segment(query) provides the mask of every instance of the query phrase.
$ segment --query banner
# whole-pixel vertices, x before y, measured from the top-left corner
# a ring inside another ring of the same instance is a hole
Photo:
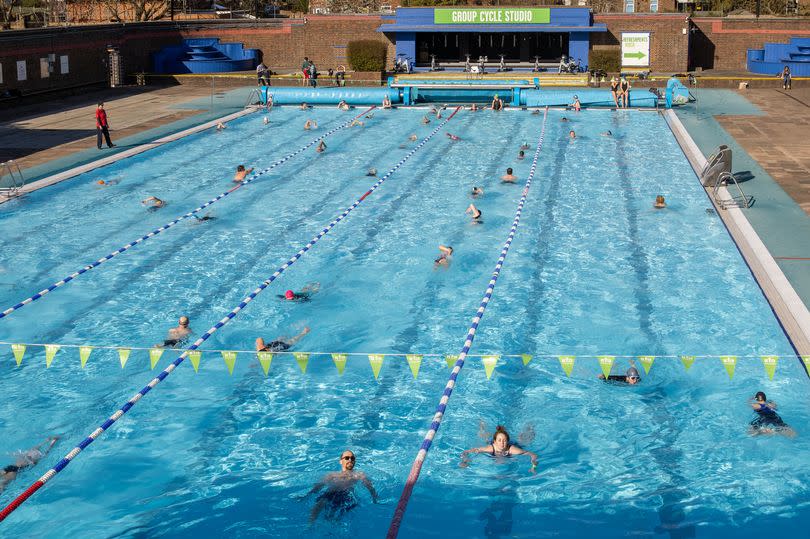
[[[446,24],[450,25],[461,24],[467,25],[492,24],[548,24],[550,20],[550,8],[521,8],[515,7],[513,8],[462,8],[458,9],[444,8],[434,8],[434,24]]]
[[[558,356],[559,361],[562,368],[566,375],[570,377],[574,366],[575,360],[575,356]]]
[[[735,371],[735,367],[737,362],[737,356],[721,356],[720,359],[724,366],[728,374],[730,379],[732,379]]]
[[[342,375],[345,369],[348,357],[347,354],[336,353],[331,354],[334,363],[338,371],[339,375]]]
[[[458,360],[459,356],[457,355],[446,355],[446,361],[449,368],[452,369],[455,365]]]
[[[128,360],[131,350],[132,349],[124,348],[119,348],[118,351],[121,368],[123,369]]]
[[[521,357],[522,357],[523,365],[526,366],[531,361],[533,356],[528,354],[522,354]]]
[[[422,355],[406,355],[406,358],[414,379],[417,379],[421,364],[422,360]]]
[[[232,376],[236,360],[237,353],[233,351],[221,351],[221,354],[226,365],[228,369],[229,374]]]
[[[198,372],[201,358],[201,351],[197,350],[192,351],[188,352],[188,357],[191,364],[196,374]]]
[[[615,356],[598,356],[599,364],[604,375],[605,379],[609,378],[612,367],[615,360]]]
[[[484,366],[487,379],[490,380],[497,363],[500,356],[496,355],[487,355],[482,357],[482,362]]]
[[[690,368],[691,368],[695,361],[696,356],[680,356],[681,362],[682,362],[684,366],[686,371],[688,372]]]
[[[300,369],[303,375],[304,373],[305,375],[309,359],[309,353],[301,352],[294,352],[293,354]]]
[[[79,348],[79,352],[81,368],[84,369],[91,353],[93,348],[90,346],[82,346]]]
[[[159,348],[153,348],[149,350],[150,364],[150,369],[154,369],[162,355],[165,349]]]
[[[655,356],[639,356],[638,358],[644,369],[645,374],[649,374],[649,372],[654,362]]]
[[[375,380],[377,380],[383,363],[384,355],[380,354],[372,354],[368,356],[369,360]]]
[[[623,32],[621,35],[621,63],[622,67],[648,67],[650,64],[650,32],[643,32],[627,33]]]
[[[24,355],[26,350],[26,345],[22,344],[11,344],[11,348],[16,361],[17,366],[20,366]]]
[[[52,344],[45,345],[45,350],[46,368],[49,368],[56,354],[60,348],[60,345]]]
[[[274,355],[270,352],[265,351],[257,352],[258,360],[262,368],[266,377],[268,375],[269,369]]]
[[[766,372],[770,380],[773,380],[774,376],[777,366],[778,360],[778,356],[761,356],[762,361]]]

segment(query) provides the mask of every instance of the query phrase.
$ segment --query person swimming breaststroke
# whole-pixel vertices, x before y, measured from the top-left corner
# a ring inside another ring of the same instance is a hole
[[[285,295],[278,295],[279,298],[288,301],[309,301],[314,294],[318,292],[320,285],[318,282],[308,284],[302,288],[300,292],[297,293],[292,290],[286,290]]]
[[[484,195],[484,191],[481,187],[475,186],[472,189],[471,194],[472,198],[478,198]]]
[[[517,159],[521,160],[525,158],[525,154],[524,150],[520,150],[518,155]]]
[[[140,202],[143,205],[148,205],[148,210],[156,210],[163,207],[165,205],[165,201],[154,196],[150,196]]]
[[[574,130],[570,130],[569,133],[569,139],[573,141],[575,138],[576,140],[576,134]]]
[[[233,181],[237,183],[243,182],[247,176],[253,172],[254,168],[246,169],[244,165],[238,165],[236,172],[234,176]]]
[[[316,121],[312,119],[308,119],[305,123],[304,125],[304,129],[306,130],[317,129],[318,127],[317,121]]]
[[[439,256],[434,260],[434,269],[441,266],[448,267],[450,263],[453,252],[452,246],[439,245],[438,248],[440,252]]]
[[[451,139],[453,141],[459,141],[460,139],[461,138],[456,135],[452,134],[448,132],[447,134],[446,132],[447,137]]]
[[[178,326],[169,330],[166,338],[162,344],[156,344],[155,346],[159,348],[168,347],[175,347],[186,342],[192,331],[189,326],[190,322],[188,316],[181,316],[178,321]]]
[[[653,207],[657,209],[661,209],[666,208],[667,204],[666,205],[665,199],[663,195],[657,195]]]
[[[361,483],[371,495],[373,503],[378,503],[379,497],[371,482],[365,473],[355,469],[356,457],[352,451],[346,450],[340,456],[341,471],[327,474],[306,493],[301,499],[305,499],[311,495],[326,489],[323,493],[319,495],[311,511],[309,521],[311,525],[325,509],[326,520],[336,520],[359,505],[354,490],[356,484]]]
[[[260,337],[256,339],[255,346],[257,352],[284,352],[288,350],[298,342],[306,335],[310,332],[310,328],[306,325],[300,333],[291,338],[279,337],[275,340],[266,343],[264,339]]]
[[[536,473],[538,461],[538,456],[533,452],[523,449],[516,445],[511,443],[509,434],[503,426],[497,425],[495,433],[490,444],[486,446],[468,449],[462,452],[461,457],[460,467],[467,467],[469,464],[469,454],[486,454],[492,457],[508,458],[513,456],[526,455],[530,457],[531,461],[530,473]]]
[[[603,374],[598,375],[598,379],[608,382],[613,382],[635,385],[641,381],[640,374],[634,363],[631,362],[631,366],[626,371],[624,375],[610,375],[606,378]]]
[[[755,396],[750,399],[750,404],[757,416],[750,423],[749,433],[752,435],[767,435],[780,434],[789,437],[795,437],[796,433],[794,429],[784,422],[777,412],[777,404],[772,401],[768,401],[765,393],[760,391]]]

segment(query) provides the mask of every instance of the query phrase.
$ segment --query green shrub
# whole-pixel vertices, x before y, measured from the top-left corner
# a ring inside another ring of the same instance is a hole
[[[619,72],[621,70],[620,61],[620,49],[612,49],[608,50],[590,50],[588,68],[591,70],[602,70],[611,73]]]
[[[356,71],[383,71],[386,64],[387,48],[386,44],[380,41],[372,40],[358,40],[349,42],[347,46],[347,59],[352,69]]]

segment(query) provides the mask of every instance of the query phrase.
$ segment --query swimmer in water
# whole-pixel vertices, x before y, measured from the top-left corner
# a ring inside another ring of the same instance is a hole
[[[365,117],[367,119],[373,119],[374,115],[373,113],[368,113],[370,114],[366,114]]]
[[[316,148],[316,152],[319,153],[323,153],[327,148],[326,144],[325,143],[322,139]]]
[[[518,155],[517,158],[517,159],[522,160],[525,158],[525,154],[524,150],[520,150]]]
[[[238,165],[236,173],[233,179],[234,182],[237,183],[243,182],[248,175],[255,169],[251,168],[247,170],[244,165]]]
[[[577,138],[574,130],[570,130],[569,133],[569,137],[572,141]]]
[[[624,375],[611,375],[606,378],[603,374],[599,374],[598,379],[611,382],[623,383],[631,385],[637,385],[641,380],[640,373],[633,363],[630,368],[629,367]]]
[[[99,185],[106,186],[113,186],[118,184],[120,180],[108,180],[107,181],[103,180],[98,180],[97,184]]]
[[[312,119],[309,119],[305,122],[304,126],[304,130],[318,129],[318,125],[316,121]]]
[[[157,344],[154,346],[160,348],[167,347],[175,347],[186,342],[192,331],[189,325],[190,322],[188,316],[181,316],[178,321],[178,326],[169,330],[167,334],[167,337],[162,344]]]
[[[320,284],[316,282],[304,286],[300,292],[296,293],[291,290],[287,290],[284,295],[278,295],[279,298],[288,301],[303,301],[305,302],[310,300],[312,295],[318,292]]]
[[[348,111],[350,107],[349,106],[344,100],[341,100],[338,105],[337,108],[344,111]]]
[[[471,194],[472,198],[478,198],[484,195],[484,190],[478,186],[474,186],[472,189]]]
[[[409,141],[416,141],[418,138],[416,134],[413,134],[409,136]]]
[[[227,128],[227,127],[224,123],[220,122],[218,124],[217,122],[216,129],[217,131],[221,131]]]
[[[574,111],[579,112],[580,112],[581,108],[581,104],[579,100],[577,95],[573,95],[573,102],[570,106]]]
[[[161,208],[165,205],[165,201],[153,196],[151,196],[141,201],[141,205],[148,205],[148,210],[155,210]]]
[[[422,124],[426,124],[425,125],[430,123],[430,121],[427,116],[423,116],[422,120],[421,121]]]
[[[540,110],[538,109],[534,109],[531,114],[534,115],[538,115],[540,114]]]
[[[450,246],[439,245],[439,249],[440,253],[438,257],[434,261],[434,269],[435,269],[441,266],[445,267],[449,267],[449,266],[453,252],[453,248]]]
[[[536,473],[538,457],[535,453],[523,449],[516,445],[511,443],[509,434],[503,426],[497,425],[495,433],[490,444],[482,447],[478,447],[466,450],[462,452],[461,457],[460,467],[467,467],[469,464],[469,454],[487,454],[493,457],[507,458],[522,455],[528,455],[531,459],[531,465],[530,469],[531,473]]]
[[[498,94],[495,94],[491,103],[491,109],[495,111],[499,111],[503,109],[504,105],[503,100],[499,98]]]
[[[260,337],[255,340],[256,351],[261,352],[265,351],[270,352],[283,352],[288,350],[310,332],[310,328],[307,326],[297,335],[291,338],[279,337],[269,343],[265,343],[264,339]]]
[[[356,457],[352,451],[346,450],[341,455],[340,459],[341,471],[330,473],[323,477],[303,498],[317,493],[325,488],[325,492],[319,495],[311,511],[309,520],[312,524],[325,509],[327,519],[333,521],[359,505],[354,492],[354,488],[357,483],[362,483],[370,493],[373,503],[378,503],[378,495],[365,473],[355,469]]]
[[[384,109],[388,109],[392,108],[392,105],[389,96],[386,94],[383,99],[382,104],[382,108]]]
[[[10,482],[14,480],[21,471],[27,468],[35,466],[38,462],[48,454],[59,438],[58,436],[52,436],[47,438],[44,442],[25,451],[21,451],[16,458],[14,463],[6,466],[0,472],[0,493],[2,493]]]
[[[530,149],[530,145],[528,143],[524,142],[520,147],[519,150],[525,150],[523,151]]]
[[[269,119],[266,115],[263,119],[263,121],[264,125],[268,125],[269,123]]]
[[[377,169],[375,168],[370,168],[367,173],[366,176],[371,177],[376,177],[377,175]]]
[[[606,131],[599,134],[602,136],[609,137],[610,137],[613,135],[611,131],[609,130]]]
[[[563,122],[568,122],[569,120],[568,121],[567,117],[563,116],[560,121]]]
[[[474,204],[471,203],[465,212],[465,214],[470,214],[472,218],[472,224],[482,224],[481,218],[482,214],[481,210],[477,208]]]
[[[299,107],[299,109],[303,111],[308,110],[309,106],[304,102],[303,101]]]
[[[460,137],[450,133],[446,133],[447,137],[451,139],[453,141],[459,141],[460,139]]]
[[[663,195],[657,195],[655,201],[653,208],[660,209],[666,208],[667,204],[666,205],[665,199]]]
[[[207,214],[201,217],[195,215],[194,218],[195,218],[197,222],[203,222],[216,219],[216,217],[209,215],[211,214]]]
[[[500,178],[503,183],[514,183],[517,179],[517,177],[513,175],[513,170],[511,167],[506,169],[506,174]]]
[[[361,126],[359,127],[364,127],[365,123],[356,119],[351,122],[350,127]]]
[[[749,433],[752,435],[764,435],[780,434],[789,437],[795,437],[796,433],[790,426],[785,423],[776,411],[777,407],[776,403],[772,401],[768,401],[764,392],[757,392],[755,396],[750,399],[750,404],[757,415],[750,423]]]

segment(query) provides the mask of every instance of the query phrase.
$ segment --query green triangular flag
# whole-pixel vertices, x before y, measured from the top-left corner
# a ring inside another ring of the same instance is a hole
[[[422,355],[406,355],[406,358],[414,379],[417,379],[421,364],[422,360]]]
[[[263,370],[266,377],[268,375],[269,369],[273,358],[273,354],[269,352],[263,351],[259,351],[261,352],[257,352],[258,359]]]
[[[732,379],[735,371],[735,367],[737,362],[737,356],[721,356],[720,359],[724,366],[728,374],[730,379]]]
[[[12,344],[11,346],[13,354],[15,358],[17,366],[20,366],[26,349],[26,345],[22,344]]]
[[[80,360],[81,368],[84,368],[93,349],[91,346],[80,346],[79,349]]]
[[[689,370],[695,361],[696,356],[680,356],[680,358],[684,366],[686,371],[690,371]]]
[[[228,369],[230,375],[232,376],[236,360],[237,353],[233,351],[221,351],[221,354],[226,365]]]
[[[131,350],[127,348],[119,348],[118,350],[121,367],[123,369],[128,360]]]
[[[457,355],[446,355],[446,357],[445,357],[448,367],[448,368],[452,369],[458,360],[459,356]]]
[[[342,375],[345,369],[348,357],[347,354],[339,353],[333,353],[331,355],[334,363],[340,375]]]
[[[654,362],[655,356],[639,356],[639,360],[643,367],[646,375],[650,373],[649,372]]]
[[[484,366],[487,379],[490,380],[493,373],[499,358],[499,355],[487,355],[482,357],[482,362]]]
[[[384,355],[380,354],[369,354],[369,360],[374,376],[375,380],[378,379],[381,368],[383,363]]]
[[[615,356],[598,356],[599,364],[604,375],[605,379],[609,378],[612,367],[615,360]]]
[[[777,366],[778,360],[778,356],[761,356],[762,361],[766,372],[770,380],[774,380],[773,379]]]
[[[526,366],[531,361],[533,356],[528,354],[522,354],[521,357],[522,357],[523,365]]]
[[[804,364],[807,372],[810,372],[810,355],[802,355],[801,357]]]
[[[570,376],[574,366],[575,360],[575,356],[558,356],[559,361],[562,368],[568,377]]]
[[[46,368],[49,368],[56,354],[60,348],[60,345],[52,344],[45,345],[45,350]]]
[[[293,354],[303,375],[304,373],[305,375],[309,359],[309,353],[301,352],[294,352]]]
[[[196,374],[198,372],[201,358],[201,351],[198,350],[188,351],[188,358]]]
[[[149,350],[150,364],[150,369],[154,369],[162,355],[165,349],[159,348],[153,348]]]

